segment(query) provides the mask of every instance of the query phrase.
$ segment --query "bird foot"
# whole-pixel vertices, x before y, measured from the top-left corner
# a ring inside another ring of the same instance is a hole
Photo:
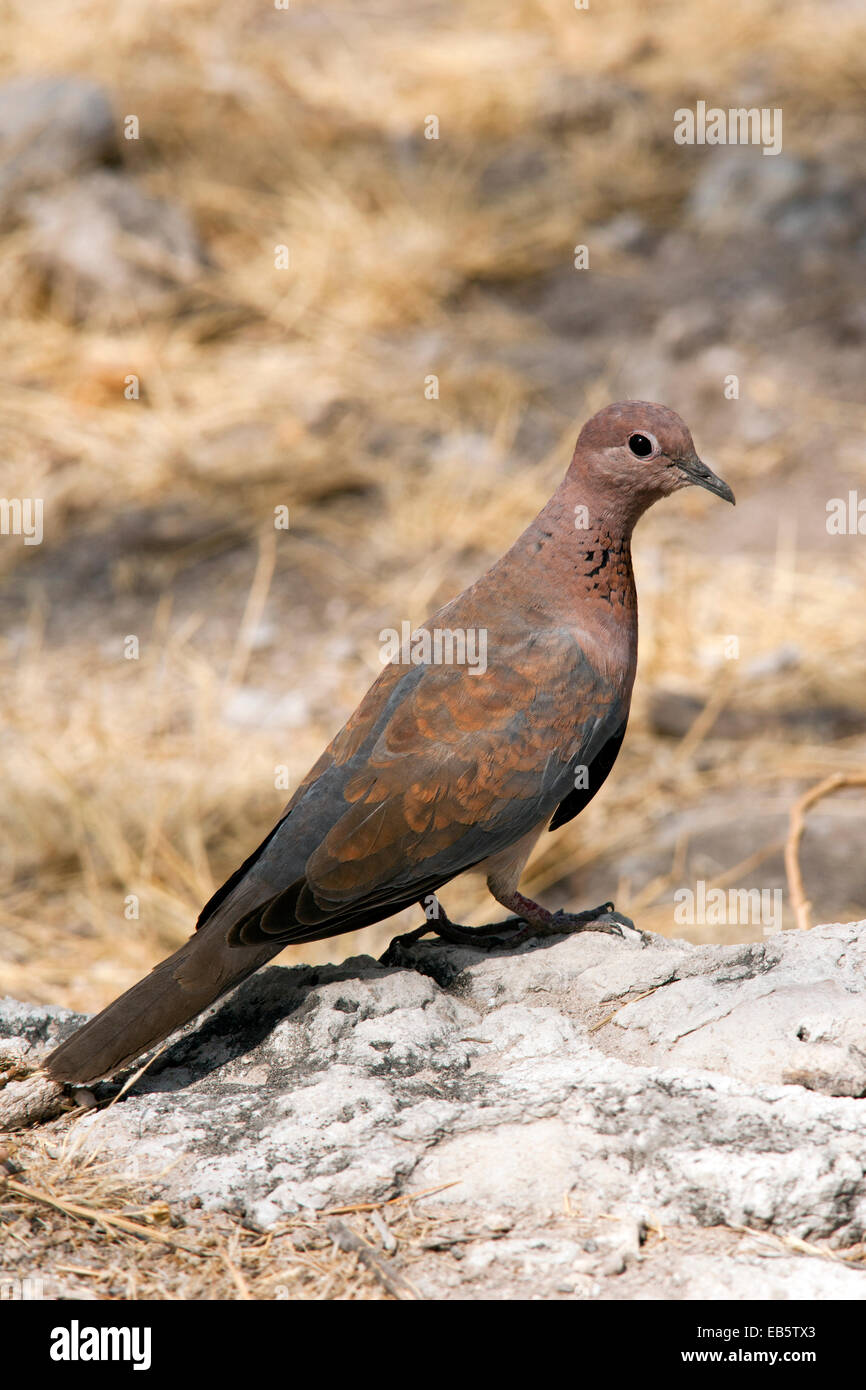
[[[550,936],[588,931],[596,931],[625,937],[625,929],[637,932],[642,938],[646,939],[646,933],[640,931],[631,919],[615,910],[613,902],[607,902],[596,908],[577,913],[570,913],[560,910],[552,914],[548,922],[539,922],[534,929],[539,936]]]
[[[533,939],[540,939],[586,931],[597,931],[625,938],[624,928],[638,931],[631,919],[616,911],[612,902],[572,915],[561,910],[551,914],[539,909],[540,915],[531,922],[515,915],[500,922],[472,928],[451,922],[440,906],[439,917],[427,919],[419,928],[394,938],[380,959],[380,964],[391,965],[402,964],[402,951],[429,933],[434,933],[447,943],[468,946],[474,949],[488,951],[504,946],[514,946]],[[645,940],[647,934],[639,932]]]
[[[521,918],[513,917],[499,923],[471,928],[454,923],[440,910],[440,917],[427,919],[420,927],[393,938],[386,950],[380,958],[380,963],[387,965],[402,964],[402,952],[428,934],[433,933],[448,944],[470,946],[476,949],[492,949],[500,945],[513,943],[527,925]]]

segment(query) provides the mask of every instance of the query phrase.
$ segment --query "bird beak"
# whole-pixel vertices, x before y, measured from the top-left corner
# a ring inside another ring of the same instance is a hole
[[[695,454],[686,460],[678,460],[677,466],[690,483],[702,487],[734,505],[735,497],[730,487],[714,473]]]

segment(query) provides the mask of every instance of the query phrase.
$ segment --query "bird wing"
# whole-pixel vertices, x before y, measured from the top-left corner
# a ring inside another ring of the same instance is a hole
[[[231,901],[227,896],[252,875],[259,885],[255,906],[231,924],[230,939],[238,945],[280,940],[286,944],[336,934],[393,914],[489,856],[510,846],[553,813],[574,785],[574,766],[592,764],[626,718],[622,698],[591,664],[571,629],[554,629],[505,646],[498,644],[494,662],[482,674],[462,665],[391,665],[386,669],[304,781],[272,834],[212,901]]]

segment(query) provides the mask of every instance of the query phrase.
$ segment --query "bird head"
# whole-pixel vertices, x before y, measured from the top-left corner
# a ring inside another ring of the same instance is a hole
[[[655,501],[687,486],[697,485],[733,504],[735,500],[731,488],[698,457],[689,429],[675,412],[662,405],[638,401],[627,401],[606,406],[586,423],[579,436],[572,467],[581,479],[603,489],[607,496],[622,499],[630,513],[638,515]]]

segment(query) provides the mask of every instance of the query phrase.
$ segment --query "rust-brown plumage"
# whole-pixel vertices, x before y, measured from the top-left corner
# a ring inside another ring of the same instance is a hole
[[[487,665],[483,672],[466,665],[393,663],[386,668],[305,779],[269,836],[204,907],[192,939],[50,1055],[46,1068],[55,1079],[83,1082],[110,1074],[158,1042],[288,945],[354,930],[422,901],[462,871],[481,869],[494,895],[534,930],[549,931],[595,926],[601,913],[556,917],[517,893],[518,876],[543,826],[557,827],[583,809],[607,776],[625,732],[637,654],[637,610],[630,554],[631,529],[653,501],[693,482],[732,500],[730,490],[699,461],[686,426],[671,410],[647,402],[625,402],[603,410],[583,427],[568,474],[550,501],[506,554],[479,581],[421,625],[429,631],[485,631]],[[466,934],[443,916],[431,926],[445,935]]]

